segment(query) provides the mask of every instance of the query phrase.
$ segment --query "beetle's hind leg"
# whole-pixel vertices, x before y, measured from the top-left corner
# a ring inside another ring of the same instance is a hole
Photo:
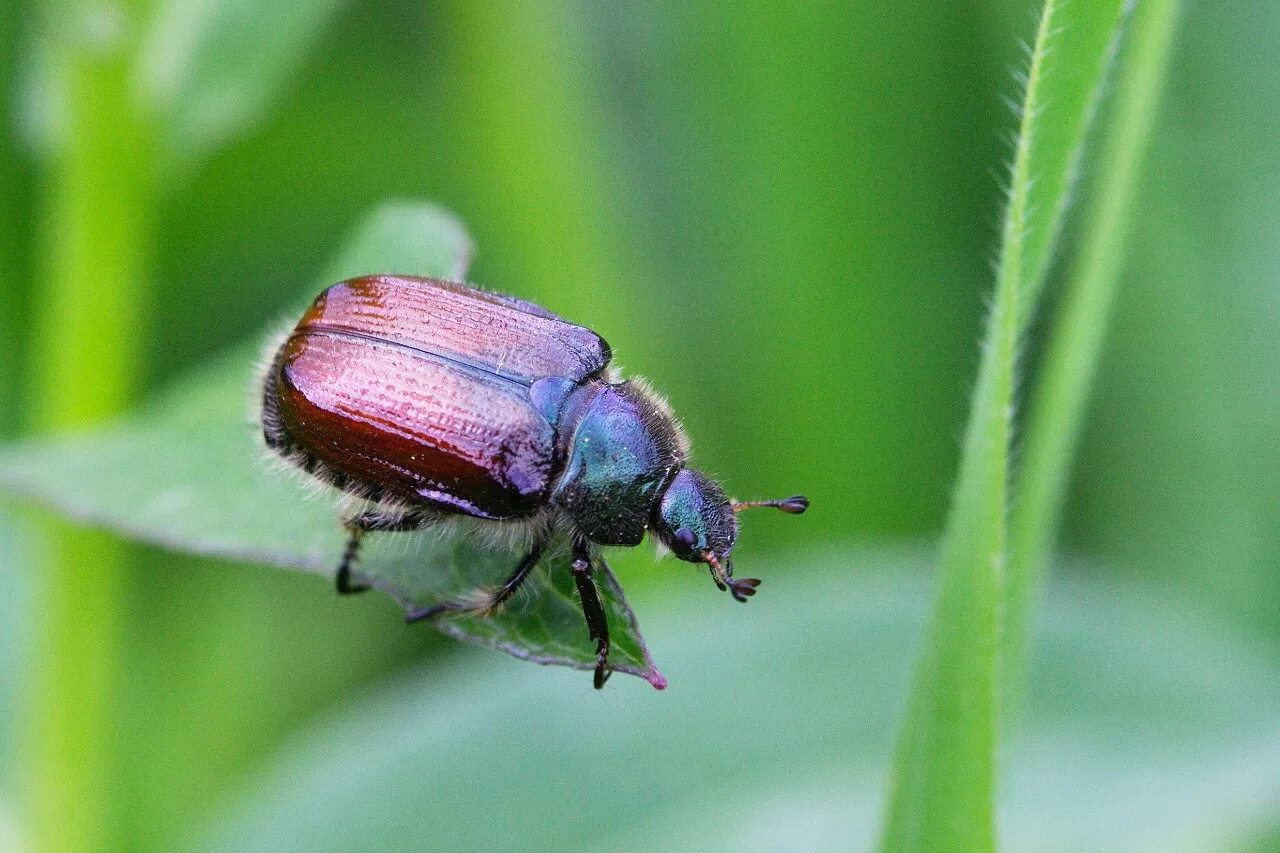
[[[451,600],[428,606],[412,609],[405,615],[406,622],[415,622],[450,613],[459,613],[489,616],[513,595],[528,577],[541,558],[547,546],[547,540],[538,540],[503,584],[495,589],[478,589],[464,598]]]
[[[593,578],[593,567],[589,544],[582,536],[575,536],[573,547],[573,576],[579,592],[582,607],[590,638],[597,641],[597,659],[594,675],[594,688],[601,689],[613,671],[608,665],[608,657],[610,646],[607,618]]]
[[[348,539],[340,562],[335,575],[335,584],[337,592],[341,595],[350,595],[366,591],[370,589],[369,585],[353,582],[351,578],[351,569],[357,558],[364,531],[353,527],[348,527]]]
[[[380,531],[387,532],[417,530],[430,525],[436,520],[436,516],[418,512],[396,513],[379,510],[363,512],[343,524],[348,533],[348,539],[335,576],[335,585],[338,593],[346,596],[370,590],[369,585],[353,581],[352,572],[364,535],[369,532]]]

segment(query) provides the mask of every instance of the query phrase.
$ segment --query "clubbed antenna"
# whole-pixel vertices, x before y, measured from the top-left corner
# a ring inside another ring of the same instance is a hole
[[[809,499],[802,495],[796,495],[784,499],[737,502],[732,502],[732,507],[735,512],[739,512],[745,509],[761,507],[775,508],[790,514],[803,514],[809,506]]]
[[[756,593],[756,589],[760,583],[759,579],[751,578],[733,579],[731,569],[726,570],[714,553],[709,550],[702,553],[703,558],[709,565],[713,579],[720,590],[729,590],[736,601],[745,602]]]

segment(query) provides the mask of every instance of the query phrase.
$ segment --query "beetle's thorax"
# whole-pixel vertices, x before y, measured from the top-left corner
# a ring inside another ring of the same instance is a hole
[[[634,380],[613,385],[598,380],[573,388],[560,406],[557,426],[562,444],[563,469],[552,491],[552,501],[569,516],[584,535],[596,543],[608,545],[635,545],[641,541],[666,486],[681,468],[688,454],[684,435],[665,402],[642,383]]]

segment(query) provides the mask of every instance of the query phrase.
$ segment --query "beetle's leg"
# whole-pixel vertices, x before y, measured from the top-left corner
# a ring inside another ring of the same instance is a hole
[[[366,591],[371,588],[366,584],[354,583],[351,578],[351,569],[357,557],[364,532],[362,529],[348,525],[348,539],[335,576],[335,584],[337,592],[341,595],[350,595]]]
[[[599,597],[593,577],[592,562],[589,545],[583,537],[575,536],[573,547],[573,559],[572,566],[574,579],[578,589],[590,639],[597,640],[597,660],[594,675],[594,688],[601,689],[612,672],[608,665],[608,657],[610,646],[607,618]]]
[[[419,512],[396,513],[374,510],[363,513],[343,523],[349,535],[335,578],[335,584],[339,594],[348,595],[367,591],[370,586],[352,581],[351,575],[364,534],[373,531],[404,531],[420,529],[436,521],[436,516]]]
[[[514,571],[499,588],[488,590],[477,590],[471,595],[461,599],[455,599],[424,607],[412,609],[405,616],[406,622],[414,622],[432,618],[448,613],[464,613],[480,615],[490,615],[502,604],[510,598],[527,578],[542,557],[547,544],[546,540],[538,540],[533,546],[527,555],[523,558]]]
[[[703,558],[708,564],[714,581],[721,591],[728,590],[736,601],[745,602],[756,593],[756,589],[760,584],[760,580],[753,578],[733,578],[731,564],[727,565],[722,564],[712,551],[702,553]]]
[[[432,513],[411,511],[407,512],[397,512],[381,510],[374,510],[364,512],[347,522],[345,526],[349,529],[359,530],[361,532],[398,532],[416,530],[429,526],[437,521],[440,516]]]

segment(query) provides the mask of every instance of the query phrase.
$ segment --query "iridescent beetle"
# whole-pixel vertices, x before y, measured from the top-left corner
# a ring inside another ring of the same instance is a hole
[[[532,545],[506,581],[496,588],[408,612],[409,622],[459,612],[489,614],[507,600],[531,573],[558,529],[570,531],[573,570],[589,634],[597,643],[596,688],[608,678],[609,627],[591,574],[596,546],[635,546],[650,529],[679,559],[708,565],[715,584],[741,602],[755,593],[759,580],[734,577],[731,556],[738,533],[737,511],[762,505],[800,514],[809,506],[803,495],[775,501],[733,502],[709,477],[687,466],[689,443],[666,403],[639,380],[623,381],[608,369],[611,350],[600,336],[528,302],[446,281],[398,276],[370,276],[340,282],[320,295],[277,351],[265,375],[261,416],[266,445],[320,480],[369,502],[367,509],[344,521],[350,537],[335,578],[340,594],[366,590],[351,578],[362,536],[372,531],[413,531],[458,514],[503,526],[523,525]]]

